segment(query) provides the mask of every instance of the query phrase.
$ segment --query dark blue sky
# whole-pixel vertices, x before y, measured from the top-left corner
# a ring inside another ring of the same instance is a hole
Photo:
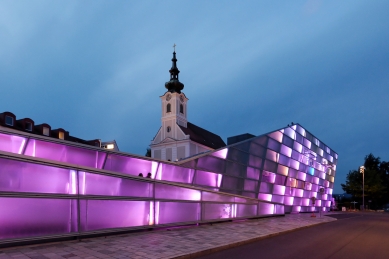
[[[302,125],[339,154],[335,193],[342,192],[340,186],[349,170],[356,169],[363,163],[364,156],[371,153],[388,161],[389,131],[389,1],[251,1],[84,1],[0,1],[0,111],[12,111],[19,118],[30,117],[37,123],[48,123],[54,128],[62,127],[74,136],[86,139],[116,140],[122,151],[143,155],[160,126],[161,105],[159,97],[165,92],[164,83],[169,80],[173,43],[177,44],[178,67],[181,71],[180,79],[185,85],[184,92],[189,99],[188,120],[195,124],[218,134],[223,138],[247,132],[258,135],[283,127],[293,121]]]

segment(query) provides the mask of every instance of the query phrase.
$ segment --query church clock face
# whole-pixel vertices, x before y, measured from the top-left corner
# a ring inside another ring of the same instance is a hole
[[[169,93],[166,97],[166,99],[168,102],[171,98],[171,95]]]
[[[180,99],[181,100],[179,101],[184,102],[184,98],[181,94]]]

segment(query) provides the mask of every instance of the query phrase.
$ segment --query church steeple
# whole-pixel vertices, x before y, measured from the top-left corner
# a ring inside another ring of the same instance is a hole
[[[174,92],[181,93],[181,91],[184,87],[184,83],[183,85],[180,81],[179,83],[178,75],[180,71],[178,70],[176,62],[177,62],[176,54],[175,49],[176,45],[174,43],[173,47],[174,49],[172,61],[172,66],[170,70],[169,69],[170,75],[170,81],[165,83],[165,88],[169,90],[167,91],[174,93]]]

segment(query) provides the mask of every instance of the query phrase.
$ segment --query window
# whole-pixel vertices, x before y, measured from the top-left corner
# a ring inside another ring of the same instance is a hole
[[[43,135],[49,136],[50,130],[48,127],[43,127]]]
[[[170,132],[171,131],[171,127],[169,125],[167,128],[167,132]]]
[[[59,136],[59,139],[64,139],[64,132],[61,132],[60,130],[59,134],[58,138]]]
[[[14,122],[14,121],[13,117],[6,115],[5,118],[5,124],[11,126],[13,126]]]
[[[25,125],[25,130],[30,131],[32,131],[32,123],[28,122],[26,122]]]
[[[180,104],[180,113],[182,113],[183,115],[184,111],[183,106],[184,105]]]
[[[166,112],[168,112],[166,113],[171,112],[171,105],[169,102],[167,105]]]

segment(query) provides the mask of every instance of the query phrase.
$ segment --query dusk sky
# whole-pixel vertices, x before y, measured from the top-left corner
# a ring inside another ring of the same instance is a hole
[[[292,122],[300,124],[339,154],[334,193],[343,193],[340,186],[345,180],[347,173],[363,164],[365,155],[371,153],[389,162],[389,1],[319,1],[118,1],[29,1],[1,1],[0,3],[0,112],[11,111],[19,119],[27,117],[33,119],[36,124],[47,123],[53,128],[64,128],[73,136],[86,139],[116,140],[121,151],[140,155],[144,155],[148,146],[160,127],[161,106],[159,97],[166,92],[164,85],[168,80],[173,48],[175,42],[181,82],[185,84],[184,92],[188,98],[188,121],[219,135],[227,142],[227,137],[245,133],[259,135],[281,128]]]

